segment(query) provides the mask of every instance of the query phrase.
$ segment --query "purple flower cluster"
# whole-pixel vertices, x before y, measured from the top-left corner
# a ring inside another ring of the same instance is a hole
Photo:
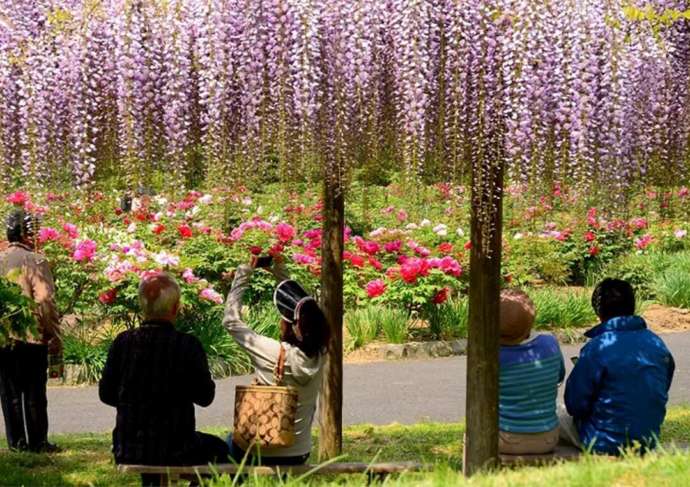
[[[5,184],[21,176],[30,182],[69,181],[83,187],[100,175],[121,172],[130,184],[146,182],[154,170],[167,173],[172,187],[181,187],[202,169],[215,181],[227,181],[277,165],[282,177],[302,178],[304,163],[315,164],[342,180],[349,165],[394,158],[412,174],[446,167],[450,177],[480,166],[474,183],[487,182],[491,166],[504,161],[513,181],[572,179],[586,185],[602,180],[619,189],[641,179],[659,183],[676,180],[688,171],[690,131],[690,22],[681,21],[668,25],[626,18],[623,1],[578,0],[573,2],[516,0],[172,0],[165,2],[110,0],[84,2],[73,0],[0,0],[0,163]],[[658,11],[687,8],[687,0],[656,0],[643,3]]]

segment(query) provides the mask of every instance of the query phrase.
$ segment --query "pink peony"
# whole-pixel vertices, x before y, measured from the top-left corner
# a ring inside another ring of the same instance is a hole
[[[182,276],[186,283],[191,284],[200,280],[199,278],[195,276],[192,269],[190,268],[186,268],[182,274]]]
[[[294,227],[289,224],[285,223],[279,223],[275,228],[275,233],[278,238],[280,242],[289,242],[295,235],[295,231]]]
[[[57,240],[59,237],[59,232],[55,229],[51,227],[44,227],[39,230],[38,239],[39,243],[44,243],[44,242]]]
[[[595,239],[596,241],[596,236],[593,232],[589,231],[587,231],[584,236],[585,241],[588,242],[593,242]]]
[[[403,221],[407,220],[408,216],[407,212],[403,209],[400,209],[397,214],[397,219],[401,222],[405,222]]]
[[[296,263],[304,265],[309,265],[314,263],[316,259],[313,257],[309,255],[303,254],[293,254],[293,259]]]
[[[92,261],[95,255],[96,250],[97,246],[93,240],[87,239],[81,241],[76,244],[75,250],[72,257],[75,261],[80,262],[84,261],[88,262]]]
[[[366,284],[366,288],[367,294],[369,298],[374,298],[380,296],[384,293],[386,289],[386,285],[384,281],[380,279],[376,279],[371,281]]]
[[[651,243],[652,243],[653,239],[652,235],[648,234],[646,234],[640,238],[635,240],[635,245],[637,249],[642,250],[646,249]]]
[[[213,302],[217,304],[222,304],[224,300],[221,294],[215,291],[212,287],[202,289],[199,295],[201,299],[207,300]]]
[[[17,206],[24,206],[30,199],[29,195],[26,192],[18,191],[7,196],[6,200],[10,203]]]
[[[79,235],[78,230],[76,225],[70,223],[66,223],[64,224],[63,225],[63,230],[67,233],[69,237],[73,239],[78,238]]]
[[[402,243],[399,239],[394,241],[388,242],[384,245],[384,250],[389,253],[396,253],[400,251]]]

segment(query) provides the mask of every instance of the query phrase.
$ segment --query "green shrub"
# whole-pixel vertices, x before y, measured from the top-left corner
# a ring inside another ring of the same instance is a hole
[[[690,274],[686,269],[675,267],[671,267],[655,279],[655,290],[658,301],[665,305],[682,308],[690,308]]]
[[[345,324],[350,337],[350,346],[355,349],[361,347],[374,340],[379,333],[381,324],[379,317],[382,307],[375,305],[369,305],[369,306],[351,311],[345,315]]]
[[[541,281],[551,284],[565,284],[570,274],[569,263],[566,258],[555,258],[559,253],[562,244],[554,239],[548,239],[536,236],[531,238],[526,236],[521,239],[512,240],[510,249],[506,251],[505,266],[507,272],[513,276],[513,282],[518,285],[522,285],[536,281]]]
[[[408,316],[406,312],[402,310],[389,308],[385,307],[381,307],[378,311],[377,317],[380,328],[387,342],[392,343],[404,343],[408,336]]]
[[[591,306],[590,293],[570,291],[563,291],[549,288],[531,290],[529,294],[535,304],[536,310],[535,328],[567,328],[584,326],[593,324],[597,322],[597,318]]]
[[[75,367],[75,374],[73,378],[77,383],[95,383],[99,381],[106,362],[109,349],[114,337],[114,333],[95,333],[91,327],[79,324],[74,328],[63,333],[63,352],[64,362]]]
[[[427,318],[429,322],[430,331],[435,338],[443,339],[460,338],[467,336],[469,305],[467,298],[457,298],[449,300],[445,303],[440,305],[430,305],[427,310]]]

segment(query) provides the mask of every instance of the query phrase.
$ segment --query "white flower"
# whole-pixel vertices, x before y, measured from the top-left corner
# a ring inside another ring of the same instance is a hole
[[[250,206],[252,203],[252,198],[248,196],[247,196],[242,199],[242,204],[245,206]]]
[[[163,216],[163,213],[161,212],[156,212],[153,216],[153,221],[157,221],[156,222],[160,221]]]
[[[256,213],[257,215],[261,215],[264,211],[264,210],[263,206],[259,206],[258,208],[257,206]]]
[[[275,223],[279,221],[279,217],[275,215],[271,215],[268,220],[271,223]]]
[[[165,197],[159,195],[154,197],[154,200],[159,206],[163,206],[167,205],[168,201]]]
[[[456,231],[457,235],[461,237],[462,237],[466,234],[465,233],[461,227],[458,227]]]
[[[524,235],[523,234],[518,232],[519,233],[515,233],[513,237],[514,240],[518,240],[522,239]]]
[[[202,204],[208,204],[212,203],[213,199],[213,196],[210,194],[205,194],[197,201]]]
[[[426,227],[431,225],[431,221],[427,219],[423,219],[420,223],[421,228],[422,227]]]
[[[132,199],[131,210],[135,212],[142,208],[142,203],[140,198],[134,198]]]
[[[127,228],[127,232],[129,233],[133,233],[135,232],[137,228],[137,224],[135,223],[131,223]]]
[[[435,233],[440,236],[446,236],[448,232],[447,231],[447,225],[443,224],[437,224],[433,229],[434,233]]]
[[[160,253],[154,255],[154,261],[159,264],[163,266],[178,266],[180,261],[179,257],[168,253],[162,250]]]
[[[405,228],[409,230],[414,230],[420,227],[414,223],[408,223]]]
[[[385,233],[386,229],[385,227],[380,227],[370,232],[370,237],[377,237]]]
[[[675,237],[679,239],[686,237],[687,233],[687,230],[683,229],[677,229],[675,233]]]
[[[186,216],[189,218],[191,218],[198,214],[200,210],[198,206],[194,206],[186,212]]]

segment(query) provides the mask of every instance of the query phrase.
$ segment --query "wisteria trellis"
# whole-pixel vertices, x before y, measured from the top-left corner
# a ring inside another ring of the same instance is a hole
[[[154,168],[165,171],[171,185],[189,182],[190,174],[206,171],[211,177],[231,179],[276,163],[284,178],[301,177],[305,163],[338,169],[391,154],[413,172],[445,167],[458,174],[480,153],[487,124],[501,123],[500,153],[514,179],[548,179],[605,180],[620,187],[641,176],[656,180],[685,178],[690,160],[690,27],[687,21],[659,30],[645,22],[629,21],[617,0],[179,0],[0,0],[0,160],[6,185],[19,178],[40,183],[49,178],[82,186],[122,168],[131,185],[145,180]],[[689,8],[687,0],[638,1],[661,10]],[[500,58],[486,59],[487,49],[500,53]],[[489,78],[500,72],[500,83]]]

